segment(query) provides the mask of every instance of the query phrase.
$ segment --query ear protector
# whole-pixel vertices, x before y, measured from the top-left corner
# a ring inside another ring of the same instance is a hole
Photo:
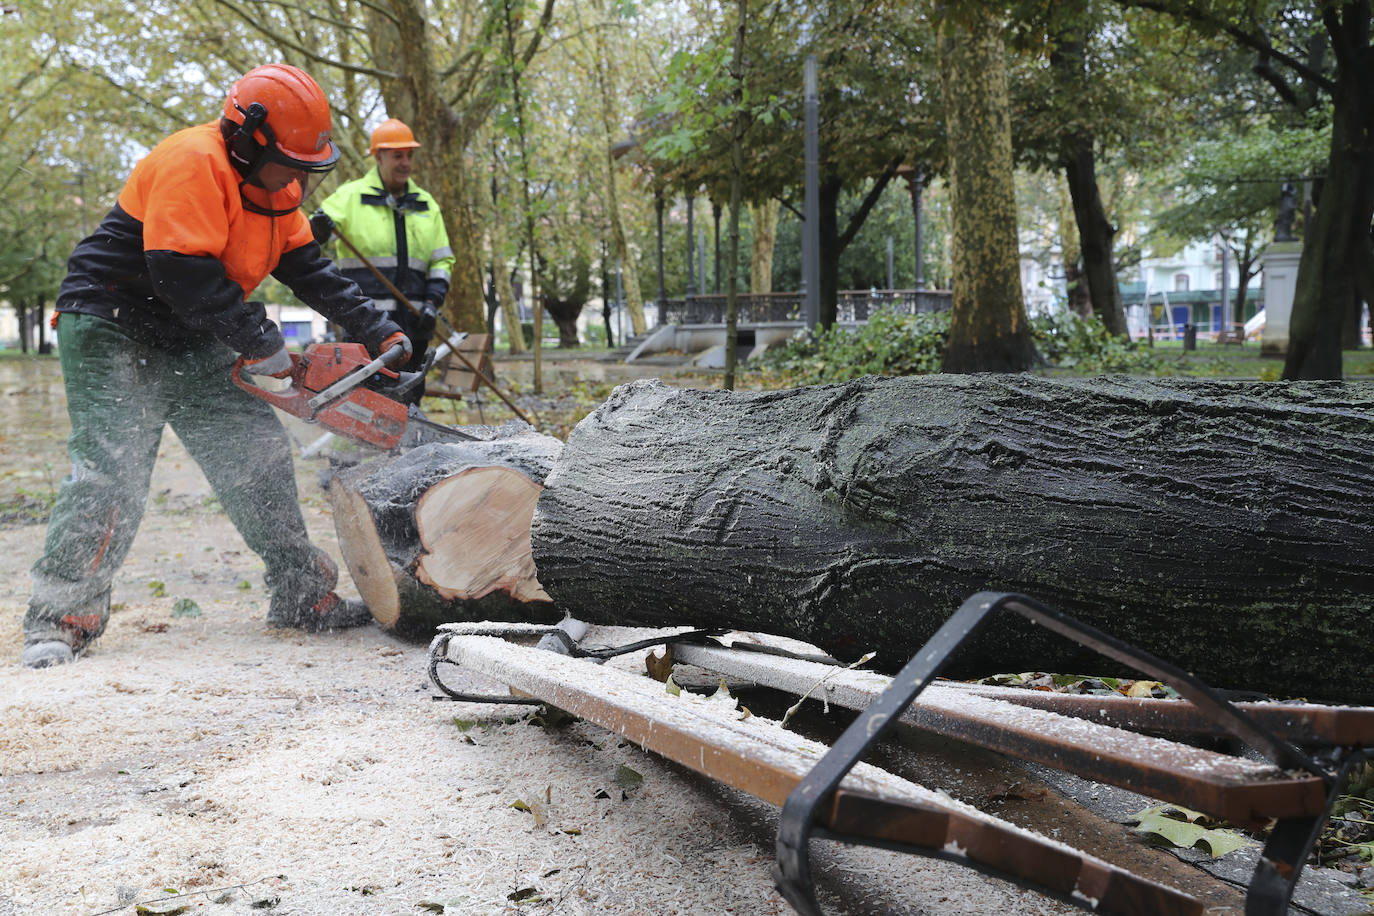
[[[264,150],[264,145],[258,142],[254,135],[261,130],[270,145],[275,142],[272,132],[266,125],[268,110],[259,102],[252,102],[246,110],[236,106],[244,115],[244,120],[234,131],[226,136],[227,151],[231,161],[235,168],[242,176],[247,177],[253,172]]]

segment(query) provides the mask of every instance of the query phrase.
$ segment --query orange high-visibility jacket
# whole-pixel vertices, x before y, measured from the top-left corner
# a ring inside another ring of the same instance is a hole
[[[177,132],[158,144],[132,171],[114,207],[93,234],[76,246],[57,301],[57,310],[93,314],[121,324],[134,335],[156,345],[172,347],[218,340],[249,358],[269,355],[284,344],[279,329],[268,319],[261,304],[245,299],[271,273],[305,302],[371,346],[398,328],[322,255],[304,215],[298,209],[278,218],[255,213],[243,207],[239,175],[230,163],[219,125],[211,122]]]

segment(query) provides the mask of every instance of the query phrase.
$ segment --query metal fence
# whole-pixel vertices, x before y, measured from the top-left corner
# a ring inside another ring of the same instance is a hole
[[[948,310],[951,306],[951,293],[946,290],[850,290],[837,293],[837,320],[842,323],[865,323],[873,313],[884,308],[904,314],[930,313]],[[800,323],[802,319],[802,296],[797,291],[761,294],[743,293],[737,295],[737,320],[740,325],[755,325],[771,323]],[[661,317],[661,323],[679,325],[707,325],[724,324],[727,298],[725,294],[709,294],[666,300]]]

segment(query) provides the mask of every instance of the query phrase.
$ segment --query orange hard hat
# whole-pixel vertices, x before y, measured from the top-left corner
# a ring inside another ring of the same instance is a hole
[[[240,128],[265,152],[286,164],[309,171],[327,170],[337,162],[340,153],[331,140],[331,118],[330,107],[320,86],[304,70],[285,64],[268,64],[251,70],[236,81],[226,96],[222,117]]]
[[[379,149],[414,149],[420,147],[409,127],[399,119],[390,118],[377,127],[371,135],[370,142],[369,154],[375,156]]]

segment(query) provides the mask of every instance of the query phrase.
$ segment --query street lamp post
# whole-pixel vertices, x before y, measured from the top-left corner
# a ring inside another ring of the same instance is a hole
[[[689,298],[695,296],[697,292],[694,273],[695,251],[694,207],[695,197],[694,192],[689,191],[686,196],[687,212],[687,221],[686,232],[687,236],[686,265],[687,271],[685,296]]]
[[[662,189],[655,189],[655,202],[657,237],[657,295],[656,302],[657,308],[656,325],[663,325],[666,308],[666,294],[664,274],[664,244],[663,235],[664,201]]]
[[[812,328],[820,324],[819,215],[819,158],[818,125],[819,107],[817,83],[817,57],[809,54],[805,60],[804,79],[805,87],[805,138],[804,142],[805,166],[804,234],[802,272],[803,317],[806,328]]]

